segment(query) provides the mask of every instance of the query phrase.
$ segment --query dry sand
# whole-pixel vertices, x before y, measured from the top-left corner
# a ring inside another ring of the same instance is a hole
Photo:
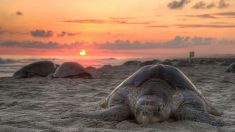
[[[95,77],[95,79],[58,79],[36,78],[24,79],[0,78],[0,132],[28,132],[35,131],[52,132],[63,131],[61,132],[101,131],[110,132],[108,131],[121,132],[131,131],[146,132],[151,132],[155,131],[166,132],[180,131],[191,132],[220,132],[235,131],[235,125],[218,128],[208,124],[189,121],[180,121],[176,122],[170,121],[148,125],[141,125],[137,124],[132,120],[127,120],[120,122],[109,122],[100,120],[77,117],[72,117],[69,119],[61,119],[62,116],[72,113],[98,110],[100,109],[99,104],[113,89],[127,77],[139,68],[137,67],[123,66],[121,67],[109,67],[102,69],[90,71]],[[198,65],[194,67],[184,67],[180,68],[195,84],[202,92],[204,96],[210,100],[215,107],[224,112],[222,116],[218,118],[231,122],[235,122],[235,73],[224,73],[226,67],[214,65]]]

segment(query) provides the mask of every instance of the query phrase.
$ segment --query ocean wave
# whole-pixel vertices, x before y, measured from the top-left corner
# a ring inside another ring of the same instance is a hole
[[[12,64],[18,62],[16,60],[10,59],[4,59],[0,58],[0,64]]]

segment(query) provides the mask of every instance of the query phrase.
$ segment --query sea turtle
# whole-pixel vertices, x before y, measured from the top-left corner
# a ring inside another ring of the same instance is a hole
[[[147,65],[151,65],[156,64],[162,62],[160,60],[154,59],[153,60],[149,60],[142,62],[139,64],[141,68],[142,67]]]
[[[122,66],[138,66],[140,63],[141,65],[141,61],[130,60],[132,61],[127,61],[122,64]]]
[[[55,72],[57,66],[52,62],[50,61],[38,61],[27,65],[23,67],[19,70],[14,73],[13,76],[13,77],[18,78],[26,78],[38,76],[43,77],[45,77]]]
[[[231,72],[235,73],[235,62],[230,65],[229,66],[226,71],[227,72]]]
[[[76,113],[72,116],[77,116],[90,118],[99,119],[110,121],[120,121],[131,118],[134,118],[137,122],[142,124],[160,122],[165,121],[171,118],[177,120],[191,120],[206,123],[217,126],[221,126],[224,125],[223,121],[216,119],[213,115],[221,115],[222,113],[217,111],[204,97],[201,93],[185,74],[178,69],[172,66],[160,64],[151,65],[145,66],[141,68],[124,81],[112,91],[102,104],[101,106],[105,108],[104,110],[84,113]],[[69,117],[64,115],[64,118]]]
[[[172,65],[176,67],[187,67],[194,66],[193,63],[188,62],[190,61],[184,60],[179,60],[172,62]]]
[[[92,78],[92,75],[85,70],[83,66],[75,62],[66,62],[62,64],[56,69],[56,70],[54,74],[50,75],[50,77],[55,78]]]

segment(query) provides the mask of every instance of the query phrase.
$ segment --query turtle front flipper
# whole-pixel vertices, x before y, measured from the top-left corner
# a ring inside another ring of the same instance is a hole
[[[214,126],[223,126],[227,124],[221,120],[217,119],[214,117],[203,111],[198,110],[192,107],[181,107],[179,108],[175,111],[174,116],[176,120],[189,120],[199,122],[206,123],[210,124]]]
[[[79,113],[71,114],[68,116],[62,118],[65,118],[82,117],[93,119],[100,119],[106,121],[122,121],[127,119],[131,116],[131,112],[128,106],[126,105],[116,105],[118,106],[114,106],[103,110],[91,112],[85,113]]]
[[[209,113],[216,116],[220,116],[224,113],[220,111],[215,108],[210,104],[208,106],[207,104],[207,108],[206,106],[208,113]],[[209,102],[208,101],[208,103],[209,103]]]

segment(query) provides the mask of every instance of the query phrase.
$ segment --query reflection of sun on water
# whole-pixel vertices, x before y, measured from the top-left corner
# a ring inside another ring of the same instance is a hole
[[[86,54],[86,50],[81,50],[80,53],[81,56],[85,56]]]

